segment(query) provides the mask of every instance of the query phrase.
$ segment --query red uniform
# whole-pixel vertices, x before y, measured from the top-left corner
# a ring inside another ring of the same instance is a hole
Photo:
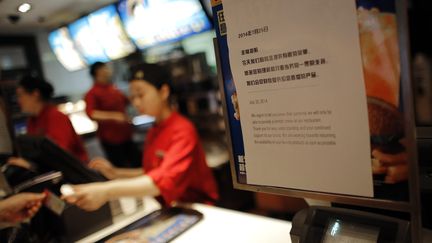
[[[82,161],[86,163],[88,161],[88,157],[82,142],[80,138],[76,133],[69,119],[66,115],[62,113],[53,105],[46,105],[41,112],[37,116],[29,118],[27,125],[27,133],[31,135],[45,136],[51,139],[58,145],[65,150],[69,152]]]
[[[116,88],[111,84],[94,84],[94,85],[85,96],[86,108],[87,114],[91,117],[93,110],[108,111],[112,111],[125,113],[126,108],[129,102],[127,98]],[[98,129],[97,134],[101,141],[112,144],[120,144],[127,141],[130,141],[132,136],[132,128],[130,124],[113,121],[98,121]]]
[[[166,120],[150,129],[148,133],[144,147],[143,163],[143,167],[146,174],[151,177],[161,192],[161,198],[164,204],[169,205],[174,201],[190,202],[213,203],[217,200],[218,196],[217,187],[212,172],[206,163],[204,151],[201,145],[196,131],[193,125],[186,119],[174,111]]]

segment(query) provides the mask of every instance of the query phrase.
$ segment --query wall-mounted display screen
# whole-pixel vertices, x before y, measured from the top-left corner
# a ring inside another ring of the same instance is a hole
[[[116,59],[124,57],[135,51],[135,47],[126,34],[124,30],[119,16],[114,5],[110,5],[90,14],[87,19],[91,30],[95,37],[103,48],[107,56],[111,59]]]
[[[118,5],[120,16],[125,26],[126,31],[131,38],[140,49],[143,49],[158,44],[180,40],[188,36],[206,31],[212,28],[212,26],[206,15],[206,14],[198,0],[122,0]]]
[[[75,48],[74,44],[71,39],[67,28],[64,27],[50,33],[48,39],[49,45],[50,43],[51,48],[59,61],[68,71],[75,71],[80,69],[86,67],[86,64],[83,59]]]
[[[87,17],[79,19],[68,26],[69,32],[70,30],[71,37],[78,49],[85,59],[88,64],[91,64],[98,61],[105,62],[111,61],[110,60],[105,52],[103,47],[96,37],[88,21]]]

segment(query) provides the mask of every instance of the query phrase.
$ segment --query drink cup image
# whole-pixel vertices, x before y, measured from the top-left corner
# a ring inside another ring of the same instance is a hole
[[[408,177],[408,159],[405,147],[404,138],[404,125],[403,114],[400,108],[400,63],[397,24],[396,15],[390,12],[385,12],[373,7],[369,9],[358,7],[357,12],[364,78],[366,91],[369,122],[369,126],[371,141],[371,162],[375,185],[386,184],[394,184],[407,181]]]

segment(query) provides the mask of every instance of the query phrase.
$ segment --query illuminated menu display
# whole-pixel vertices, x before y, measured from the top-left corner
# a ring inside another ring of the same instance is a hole
[[[142,49],[148,47],[163,43],[181,40],[188,36],[209,30],[212,26],[205,13],[202,6],[198,0],[149,0],[141,1],[123,0],[118,5],[120,16],[125,26],[126,31],[138,47]]]
[[[104,50],[106,55],[111,59],[116,59],[124,57],[135,51],[135,47],[129,39],[126,34],[123,28],[118,14],[114,5],[110,5],[90,14],[87,19],[91,30],[94,35]]]
[[[71,39],[67,28],[64,27],[50,33],[48,39],[50,46],[60,63],[69,71],[75,71],[86,67],[86,64],[78,52],[75,48],[73,41]]]
[[[86,17],[79,19],[68,26],[71,36],[78,49],[85,59],[88,64],[91,64],[98,61],[104,62],[108,62],[110,60],[106,54],[102,45],[96,37],[95,39],[95,35]]]

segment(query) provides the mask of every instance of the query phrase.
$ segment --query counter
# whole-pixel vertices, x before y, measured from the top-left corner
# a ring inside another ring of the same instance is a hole
[[[217,243],[223,242],[252,243],[272,242],[273,243],[291,243],[290,237],[291,223],[288,221],[279,220],[221,208],[202,204],[191,204],[189,205],[182,205],[199,211],[204,215],[203,219],[191,228],[172,241],[174,243],[192,243],[196,242]],[[114,224],[90,235],[78,241],[78,243],[86,243],[95,242],[101,239],[160,208],[159,204],[152,198],[144,198],[143,207],[139,208],[135,213],[128,215],[119,215],[113,218]],[[424,230],[423,239],[423,243],[432,242],[432,231],[428,230]]]
[[[198,210],[204,215],[204,218],[194,226],[171,242],[175,243],[212,242],[234,242],[263,243],[261,242],[284,243],[291,242],[289,233],[291,228],[291,223],[289,222],[245,213],[206,205],[200,204],[189,204],[188,207]],[[155,200],[151,198],[145,198],[143,203],[144,207],[141,208],[136,212],[127,216],[121,215],[114,217],[114,224],[90,235],[77,242],[79,243],[88,243],[97,241],[124,227],[155,210],[159,209],[159,206]]]

